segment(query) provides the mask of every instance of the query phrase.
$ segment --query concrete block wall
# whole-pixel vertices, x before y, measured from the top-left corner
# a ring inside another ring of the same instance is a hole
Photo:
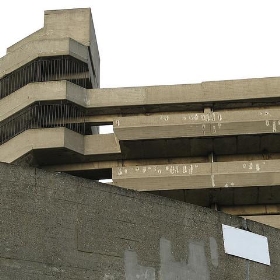
[[[208,209],[144,193],[140,193],[60,173],[49,173],[38,169],[21,167],[0,163],[0,280],[38,280],[68,279],[115,280],[119,279],[132,280],[175,280],[195,280],[254,279],[278,280],[280,273],[280,247],[279,230],[247,220]],[[239,228],[246,228],[252,232],[267,236],[270,250],[271,266],[261,264],[225,254],[223,244],[222,223]]]

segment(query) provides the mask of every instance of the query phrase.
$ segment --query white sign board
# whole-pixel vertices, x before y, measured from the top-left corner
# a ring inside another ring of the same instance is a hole
[[[243,230],[226,225],[222,225],[225,253],[253,261],[267,265],[270,265],[270,258],[269,253],[268,242],[267,237]]]

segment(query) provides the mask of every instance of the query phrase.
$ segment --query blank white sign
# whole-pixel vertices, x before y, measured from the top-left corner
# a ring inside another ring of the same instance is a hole
[[[222,224],[225,253],[253,261],[264,264],[270,265],[270,258],[269,253],[268,242],[267,237],[243,230],[226,225]]]

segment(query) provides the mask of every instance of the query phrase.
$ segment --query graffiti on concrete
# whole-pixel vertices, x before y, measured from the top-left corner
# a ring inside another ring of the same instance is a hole
[[[210,244],[210,248],[211,260],[212,264],[214,267],[218,267],[218,246],[215,238],[211,237],[209,239]]]
[[[188,263],[185,261],[176,261],[173,255],[172,256],[171,242],[165,238],[161,238],[160,243],[160,260],[161,264],[160,273],[160,280],[170,280],[172,279],[183,280],[187,279],[192,280],[210,280],[210,275],[208,266],[203,242],[198,242],[190,241],[188,251]]]
[[[188,252],[186,252],[186,260],[176,261],[172,251],[171,241],[161,237],[160,242],[160,268],[158,272],[159,278],[161,280],[201,280],[210,280],[210,273],[206,257],[204,242],[190,241],[188,245]],[[139,266],[136,252],[129,250],[125,251],[125,270],[126,280],[156,280],[156,271],[153,267]],[[214,267],[218,267],[218,247],[215,238],[211,237],[209,239],[210,246],[211,262]]]
[[[147,267],[139,265],[138,262],[137,254],[135,252],[127,250],[125,253],[124,261],[125,263],[125,274],[126,280],[155,280],[155,269],[151,267]]]

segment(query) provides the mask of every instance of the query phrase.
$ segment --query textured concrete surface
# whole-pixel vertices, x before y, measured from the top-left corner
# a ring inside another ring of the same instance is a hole
[[[274,77],[272,78],[262,78],[238,80],[233,80],[209,82],[203,82],[199,84],[172,85],[156,86],[121,88],[108,88],[90,90],[92,93],[92,99],[95,101],[96,107],[131,106],[165,105],[180,104],[186,104],[185,110],[199,110],[205,106],[214,107],[219,108],[219,102],[222,108],[230,108],[234,103],[241,102],[251,108],[252,102],[268,102],[272,98],[279,100],[280,92],[280,77]],[[168,111],[168,107],[164,108]]]
[[[97,42],[90,8],[83,8],[79,9],[69,9],[44,11],[44,27],[18,42],[8,48],[6,57],[0,58],[0,77],[12,71],[18,67],[37,57],[55,55],[62,55],[69,54],[79,59],[86,61],[91,65],[90,72],[94,86],[99,88],[100,82],[100,60]],[[68,45],[65,44],[69,41]]]
[[[39,57],[43,57],[63,55],[69,55],[74,57],[84,62],[88,62],[88,51],[87,47],[81,44],[70,38],[62,38],[64,39],[43,40],[31,41],[22,46],[22,48],[18,49],[11,53],[9,53],[0,59],[0,78],[26,64]]]
[[[82,135],[73,131],[63,127],[53,128],[33,129],[27,130],[0,146],[0,162],[5,162],[10,163],[35,150],[50,150],[56,153],[58,148],[65,150],[64,157],[61,155],[55,155],[59,157],[65,162],[71,162],[70,156],[75,156],[80,157],[79,163],[84,156],[90,156],[112,154],[120,154],[120,148],[118,143],[113,134]],[[46,156],[42,159],[46,162],[51,159]],[[59,163],[59,158],[55,161]]]
[[[119,140],[131,140],[171,138],[190,137],[212,137],[232,135],[243,135],[254,134],[275,133],[279,132],[280,120],[279,122],[280,116],[279,108],[270,109],[270,108],[255,109],[220,111],[205,113],[164,113],[157,115],[125,117],[117,118],[114,122],[114,132]]]
[[[0,268],[1,280],[74,279],[102,279],[151,280],[156,279],[169,280],[244,279],[261,279],[278,280],[280,272],[280,247],[279,230],[257,223],[204,208],[143,193],[139,193],[59,173],[50,173],[36,169],[19,167],[1,163],[0,168]],[[222,233],[222,223],[266,236],[269,244],[271,267],[229,255],[224,253]]]
[[[143,191],[156,190],[187,189],[220,188],[232,188],[258,186],[278,186],[280,183],[280,160],[260,160],[256,161],[241,161],[217,162],[190,164],[147,165],[143,166],[113,167],[112,176],[115,185]]]
[[[45,102],[43,101],[52,102],[66,100],[81,106],[85,107],[86,93],[85,95],[86,89],[64,80],[65,81],[55,81],[41,82],[31,83],[23,87],[2,99],[0,103],[0,122],[11,116],[17,113],[33,104],[37,102]]]

